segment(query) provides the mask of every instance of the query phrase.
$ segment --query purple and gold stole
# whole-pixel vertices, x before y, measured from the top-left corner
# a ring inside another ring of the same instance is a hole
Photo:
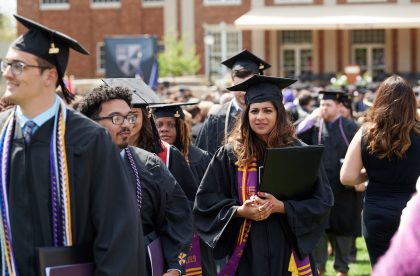
[[[191,246],[188,255],[186,265],[186,276],[195,276],[202,275],[201,255],[200,244],[200,239],[197,233],[194,233]]]
[[[237,179],[238,177],[238,196],[240,204],[241,204],[252,196],[256,194],[258,186],[258,177],[256,160],[254,159],[250,166],[238,166]],[[218,276],[234,276],[242,256],[245,245],[249,236],[252,221],[248,219],[245,219],[241,226],[233,253],[225,267],[219,272]],[[301,261],[293,249],[292,251],[288,269],[292,276],[312,276],[312,271],[309,258],[307,256]]]

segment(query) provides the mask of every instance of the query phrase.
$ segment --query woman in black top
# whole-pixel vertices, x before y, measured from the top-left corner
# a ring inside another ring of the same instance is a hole
[[[377,262],[378,258],[384,254],[388,248],[391,238],[398,228],[401,214],[407,202],[415,191],[416,181],[420,174],[420,118],[417,112],[417,105],[415,96],[411,87],[405,79],[395,75],[386,79],[378,88],[377,95],[372,107],[369,111],[365,123],[352,140],[346,155],[341,171],[341,182],[346,185],[355,185],[369,180],[365,196],[362,222],[363,226],[363,234],[365,238],[372,266]]]

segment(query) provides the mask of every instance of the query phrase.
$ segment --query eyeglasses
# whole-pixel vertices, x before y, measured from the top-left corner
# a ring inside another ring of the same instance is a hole
[[[117,125],[121,125],[123,124],[125,119],[131,124],[135,124],[137,119],[137,114],[131,113],[125,116],[116,114],[116,115],[109,116],[103,117],[98,117],[93,120],[99,121],[98,120],[108,119],[111,120],[113,124]]]
[[[13,75],[17,76],[22,74],[23,70],[27,67],[31,67],[45,69],[52,69],[49,67],[45,66],[33,65],[29,65],[21,61],[13,61],[11,62],[1,61],[0,66],[1,71],[3,74],[6,70],[8,66],[11,66],[11,71]]]

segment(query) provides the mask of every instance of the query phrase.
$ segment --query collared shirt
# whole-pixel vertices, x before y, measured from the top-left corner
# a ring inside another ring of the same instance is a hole
[[[232,108],[233,110],[231,111],[234,111],[234,114],[238,114],[242,113],[243,110],[242,109],[236,99],[237,98],[233,98],[232,103]]]
[[[48,109],[35,117],[31,119],[26,117],[22,112],[19,105],[18,107],[17,105],[16,112],[16,119],[19,124],[21,126],[22,132],[25,125],[28,121],[33,121],[36,125],[34,128],[32,133],[35,133],[36,130],[46,122],[54,116],[60,105],[60,98],[56,95],[56,99],[53,105]]]

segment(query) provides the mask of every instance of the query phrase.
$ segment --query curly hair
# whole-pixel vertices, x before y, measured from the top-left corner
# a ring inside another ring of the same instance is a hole
[[[162,145],[159,136],[158,131],[156,127],[154,122],[153,117],[149,116],[149,111],[144,107],[140,107],[143,117],[142,126],[137,141],[134,141],[134,146],[141,148],[145,150],[153,153],[158,154],[163,151]]]
[[[131,98],[132,98],[130,90],[128,88],[120,87],[113,87],[102,85],[95,88],[84,96],[78,103],[77,110],[86,116],[93,119],[98,116],[101,111],[101,104],[108,101],[117,99],[124,100],[131,107]]]
[[[399,76],[393,75],[382,82],[377,91],[377,95],[372,107],[368,112],[366,120],[364,138],[366,142],[368,151],[376,156],[380,159],[388,158],[389,161],[393,155],[400,159],[404,158],[406,152],[411,145],[410,134],[413,130],[416,134],[420,134],[420,119],[417,113],[417,104],[415,96],[411,86],[406,80]]]
[[[189,128],[186,121],[183,119],[179,118],[175,118],[176,130],[176,138],[175,145],[185,158],[188,162],[188,156],[189,152],[188,151],[188,147],[192,142]]]
[[[228,136],[228,143],[232,145],[234,153],[238,161],[238,166],[243,166],[251,164],[253,158],[257,158],[257,160],[262,160],[264,156],[266,148],[283,147],[293,144],[296,138],[295,128],[289,119],[284,106],[281,101],[270,101],[274,106],[277,112],[276,122],[275,126],[268,136],[268,141],[266,142],[259,138],[255,132],[251,128],[249,121],[249,111],[251,105],[247,105],[240,119],[236,121],[234,128],[231,131]]]

